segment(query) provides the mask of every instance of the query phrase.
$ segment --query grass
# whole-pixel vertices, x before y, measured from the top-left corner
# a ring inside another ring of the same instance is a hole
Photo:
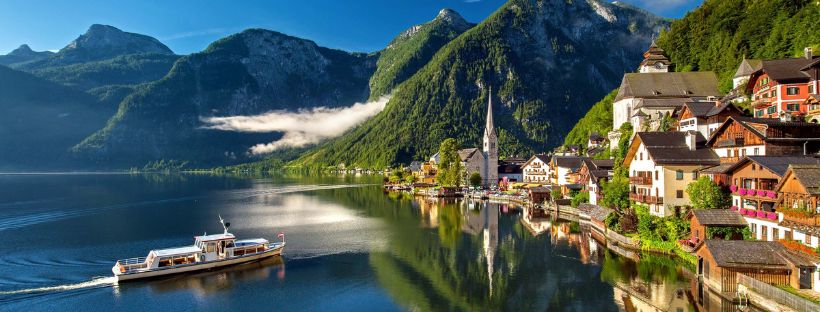
[[[820,304],[820,300],[819,299],[814,297],[808,296],[794,288],[788,285],[773,285],[778,288],[797,296],[810,301],[816,304]]]

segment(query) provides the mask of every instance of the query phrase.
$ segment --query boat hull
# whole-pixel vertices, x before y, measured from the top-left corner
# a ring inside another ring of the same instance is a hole
[[[158,277],[169,275],[213,269],[222,267],[247,263],[266,258],[280,255],[284,249],[284,245],[271,248],[265,251],[253,254],[227,259],[202,262],[192,264],[145,271],[141,271],[126,273],[115,272],[115,278],[119,282]]]

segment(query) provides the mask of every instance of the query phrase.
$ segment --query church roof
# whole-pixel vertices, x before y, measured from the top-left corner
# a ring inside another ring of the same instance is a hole
[[[761,60],[757,59],[744,59],[739,66],[734,77],[735,78],[750,76],[751,74],[760,69],[762,64]]]
[[[486,119],[485,132],[485,137],[491,137],[489,136],[497,137],[497,134],[494,127],[493,115],[492,106],[492,90],[489,91],[488,102],[488,107]]]
[[[615,99],[616,102],[628,98],[688,98],[700,96],[720,96],[717,77],[713,72],[708,71],[706,72],[671,72],[649,73],[628,73],[624,75],[619,91]]]
[[[477,148],[469,148],[465,149],[462,149],[458,151],[459,158],[463,161],[467,161],[468,160],[474,156],[478,150]]]

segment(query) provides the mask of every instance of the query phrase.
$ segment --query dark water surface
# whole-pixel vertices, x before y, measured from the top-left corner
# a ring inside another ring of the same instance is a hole
[[[588,230],[574,222],[526,218],[517,207],[504,204],[462,201],[435,201],[383,194],[376,178],[334,177],[295,177],[243,178],[196,175],[0,175],[0,311],[237,311],[242,310],[285,311],[473,311],[490,310],[617,311],[625,309],[625,299],[638,309],[689,311],[692,285],[687,276],[670,258],[644,255],[638,263],[609,251],[591,238]],[[110,269],[116,259],[143,256],[151,249],[190,245],[195,235],[220,232],[219,215],[232,223],[231,231],[240,238],[265,237],[272,240],[279,231],[286,232],[288,244],[283,257],[224,269],[142,282],[114,284]]]

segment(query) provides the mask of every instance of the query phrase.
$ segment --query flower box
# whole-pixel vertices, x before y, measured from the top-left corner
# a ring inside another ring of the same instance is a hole
[[[738,207],[736,206],[732,206],[729,208],[733,211],[738,211]]]
[[[767,212],[766,214],[766,218],[770,220],[777,220],[777,214],[774,212]]]
[[[736,192],[738,189],[737,185],[731,185],[729,188],[731,192]]]
[[[777,193],[773,191],[766,191],[766,196],[773,199],[777,197]]]
[[[747,210],[743,208],[739,208],[738,211],[741,215],[746,215]]]
[[[745,196],[747,194],[747,190],[742,188],[738,190],[738,194],[742,196]]]
[[[766,212],[758,210],[756,213],[756,217],[759,218],[765,218],[766,216]]]

